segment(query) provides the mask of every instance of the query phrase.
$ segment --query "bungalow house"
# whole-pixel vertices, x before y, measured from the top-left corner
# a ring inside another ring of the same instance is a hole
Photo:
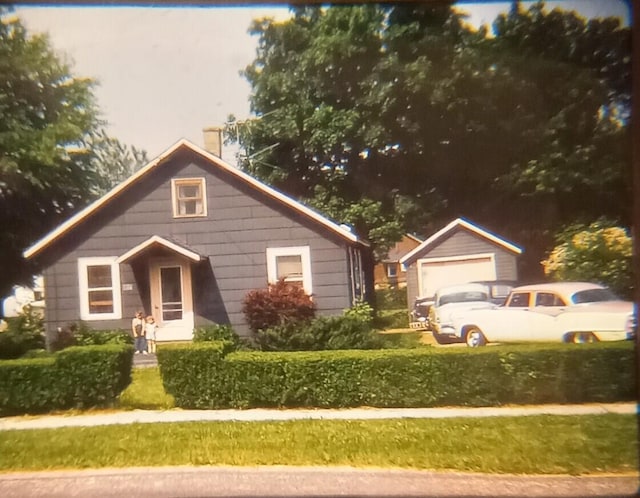
[[[158,340],[191,340],[194,327],[215,323],[232,325],[241,336],[250,333],[241,309],[247,291],[265,287],[281,278],[300,286],[311,295],[321,315],[339,314],[358,300],[368,298],[372,288],[372,261],[369,245],[349,230],[223,161],[220,157],[182,139],[128,179],[43,237],[24,252],[25,258],[36,261],[43,270],[46,299],[45,320],[49,339],[60,329],[81,319],[95,329],[130,328],[131,320],[137,310],[153,315],[159,325]]]
[[[439,287],[475,281],[494,281],[499,280],[516,281],[518,277],[517,266],[517,257],[522,253],[522,249],[508,241],[465,219],[458,218],[431,236],[414,249],[401,258],[400,263],[405,266],[407,274],[407,297],[410,304],[418,297],[425,298],[432,297]]]
[[[394,246],[390,248],[385,258],[374,266],[374,280],[375,288],[404,288],[406,285],[406,271],[403,265],[400,264],[400,259],[409,252],[417,247],[423,241],[411,234],[405,234]]]

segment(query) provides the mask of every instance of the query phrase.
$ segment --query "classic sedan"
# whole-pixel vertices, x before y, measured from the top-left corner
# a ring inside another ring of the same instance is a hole
[[[462,338],[457,334],[452,322],[453,317],[471,310],[492,308],[496,305],[490,298],[489,292],[490,287],[483,283],[468,283],[443,287],[437,290],[434,299],[434,303],[429,310],[429,320],[434,339],[440,344],[448,344],[454,342],[461,342]]]
[[[490,342],[551,342],[555,341],[580,343],[589,342],[626,340],[634,338],[635,322],[634,306],[632,302],[619,300],[610,290],[597,284],[578,282],[561,282],[525,286],[513,288],[503,306],[480,310],[472,310],[453,317],[453,324],[458,335],[469,347],[478,347]]]

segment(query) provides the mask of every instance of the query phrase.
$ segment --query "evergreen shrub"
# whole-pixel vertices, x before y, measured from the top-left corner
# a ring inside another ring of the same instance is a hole
[[[571,403],[631,401],[635,396],[634,346],[628,342],[585,345],[535,345],[501,346],[475,350],[426,348],[407,350],[288,352],[236,352],[227,354],[224,343],[163,348],[159,355],[160,369],[167,392],[175,397],[176,405],[185,408],[320,407],[353,407],[357,406],[394,407],[469,406],[494,406],[506,404]]]
[[[105,345],[97,346],[72,347],[46,357],[0,361],[0,415],[8,415],[28,413],[38,413],[61,409],[111,406],[131,381],[131,373],[133,349],[130,345]]]
[[[6,318],[7,326],[6,330],[0,332],[0,359],[14,359],[19,358],[30,350],[41,349],[45,347],[44,331],[43,320],[41,314],[31,308],[31,306],[26,306],[21,314],[16,317],[10,317]]]

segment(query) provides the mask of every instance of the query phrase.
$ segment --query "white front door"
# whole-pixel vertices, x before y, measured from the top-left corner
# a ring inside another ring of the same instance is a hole
[[[158,341],[168,341],[191,340],[193,336],[194,320],[191,283],[191,264],[181,259],[176,258],[151,261],[150,267],[151,305],[158,327],[156,335]]]

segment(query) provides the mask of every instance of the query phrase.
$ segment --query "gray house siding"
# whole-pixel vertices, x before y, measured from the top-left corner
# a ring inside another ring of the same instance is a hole
[[[442,258],[489,253],[494,254],[497,279],[512,280],[517,280],[517,262],[516,255],[500,246],[482,237],[464,229],[458,229],[443,241],[436,245],[417,255],[417,259],[407,268],[407,294],[410,307],[414,298],[419,297],[418,264],[419,259],[434,258]]]
[[[320,315],[336,314],[351,305],[348,259],[348,242],[224,171],[211,168],[204,160],[189,154],[177,154],[173,158],[127,189],[118,197],[92,214],[77,227],[55,242],[46,254],[44,275],[47,299],[46,321],[49,333],[76,321],[80,318],[78,258],[104,256],[120,256],[154,235],[170,238],[186,245],[208,259],[192,265],[193,300],[196,326],[209,323],[230,323],[238,333],[245,335],[248,331],[241,309],[244,297],[249,290],[267,287],[267,247],[310,246],[314,301]],[[147,269],[133,263],[120,265],[122,297],[122,320],[90,321],[92,328],[128,328],[135,311],[142,308],[149,312],[150,304]],[[171,199],[171,178],[206,178],[207,217],[173,219]]]

